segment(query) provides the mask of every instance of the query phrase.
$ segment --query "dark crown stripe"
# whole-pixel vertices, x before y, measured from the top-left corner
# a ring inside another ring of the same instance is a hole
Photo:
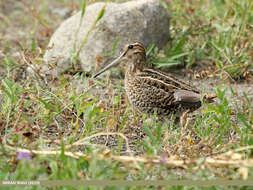
[[[141,43],[137,42],[133,44],[135,48],[140,50],[141,51],[145,53],[145,49]]]

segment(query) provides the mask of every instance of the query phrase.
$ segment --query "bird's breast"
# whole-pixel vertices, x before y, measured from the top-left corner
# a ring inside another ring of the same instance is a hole
[[[145,100],[143,94],[145,93],[142,85],[140,80],[137,78],[132,74],[126,73],[125,80],[125,87],[126,93],[131,104],[135,105],[133,106],[135,107],[141,111],[143,111],[142,108],[143,107],[148,106],[146,105],[145,104]]]
[[[125,82],[125,87],[126,93],[131,104],[141,112],[146,113],[153,113],[155,108],[159,110],[156,111],[161,111],[157,105],[157,100],[160,99],[164,98],[164,94],[160,93],[160,91],[146,84],[145,84],[143,80],[137,77],[132,73],[128,74],[129,73],[126,73]]]

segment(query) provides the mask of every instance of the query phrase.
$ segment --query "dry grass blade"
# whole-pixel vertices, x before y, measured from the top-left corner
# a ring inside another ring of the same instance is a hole
[[[127,152],[130,153],[131,153],[130,146],[129,148],[129,143],[127,138],[124,134],[115,132],[111,132],[105,133],[101,132],[103,133],[98,133],[84,138],[79,140],[71,145],[67,145],[66,148],[70,148],[74,146],[78,146],[86,144],[85,143],[85,141],[89,140],[95,137],[102,136],[108,136],[117,135],[121,137],[125,140],[126,144]]]
[[[222,155],[212,157],[208,157],[203,160],[202,158],[194,159],[179,159],[176,157],[169,157],[165,158],[160,156],[152,157],[147,158],[147,157],[122,156],[119,156],[110,154],[106,151],[104,154],[100,154],[96,155],[96,159],[110,159],[118,161],[122,163],[127,163],[132,162],[135,164],[135,168],[142,169],[136,163],[146,163],[161,164],[166,165],[169,167],[175,167],[188,168],[188,166],[194,164],[199,166],[201,165],[205,167],[224,167],[228,166],[233,167],[253,167],[253,159],[243,159],[242,154],[238,160],[238,156],[231,155],[228,159],[227,153],[231,154],[231,151],[227,152]],[[44,155],[54,155],[61,154],[61,150],[55,150],[51,151],[45,150],[31,150],[14,147],[8,145],[4,145],[5,148],[13,151],[20,152],[24,152],[33,154]],[[84,153],[80,152],[72,152],[66,151],[63,153],[67,156],[78,159],[78,158],[82,158],[86,156],[86,160],[90,160],[90,157],[87,157]],[[253,145],[234,150],[236,152],[251,149],[253,149]],[[76,146],[82,144],[83,139],[79,142],[75,143]],[[92,137],[98,136],[97,134]],[[98,134],[102,136],[102,133]],[[88,138],[92,138],[91,136]],[[111,134],[114,135],[116,134]]]

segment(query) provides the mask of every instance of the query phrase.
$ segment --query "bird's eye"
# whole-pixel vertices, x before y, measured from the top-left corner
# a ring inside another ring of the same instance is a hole
[[[128,48],[129,49],[133,49],[133,45],[129,45]]]

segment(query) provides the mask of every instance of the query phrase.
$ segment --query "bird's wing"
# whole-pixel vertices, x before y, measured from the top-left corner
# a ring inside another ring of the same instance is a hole
[[[150,73],[142,72],[136,75],[139,80],[142,92],[140,93],[142,97],[143,102],[145,102],[145,106],[167,110],[170,112],[174,112],[174,111],[181,107],[191,108],[197,106],[198,108],[201,104],[201,96],[198,90],[194,89],[194,90],[190,87],[174,78],[170,78],[170,75],[166,78],[152,71],[152,76]]]
[[[162,82],[167,85],[173,88],[174,89],[178,89],[183,90],[192,91],[196,93],[200,93],[200,92],[197,88],[186,83],[185,82],[178,79],[168,73],[163,72],[159,70],[156,70],[147,68],[138,74],[139,77],[147,77],[152,78],[158,81]]]

